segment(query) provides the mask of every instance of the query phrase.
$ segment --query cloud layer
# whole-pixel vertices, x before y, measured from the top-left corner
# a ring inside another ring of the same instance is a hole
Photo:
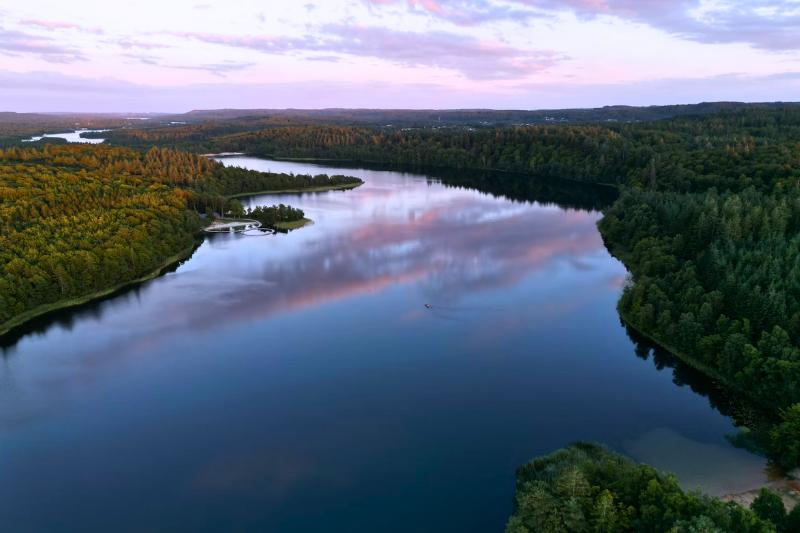
[[[304,4],[282,0],[268,3],[183,0],[139,0],[136,5],[119,4],[108,10],[88,9],[88,3],[54,4],[48,0],[7,0],[0,10],[0,78],[7,77],[11,85],[0,87],[0,94],[7,95],[0,108],[67,110],[106,105],[115,94],[118,109],[160,110],[176,101],[176,111],[213,105],[224,107],[269,107],[292,106],[481,107],[555,108],[612,104],[651,104],[721,99],[796,100],[798,92],[792,73],[800,71],[800,0],[334,0]],[[14,85],[41,78],[46,88],[54,83],[87,87],[49,96],[40,86],[23,95]],[[100,98],[79,102],[78,94],[100,94]]]
[[[52,38],[29,34],[13,30],[0,29],[0,53],[13,56],[22,54],[35,56],[52,63],[69,63],[87,59],[82,53],[73,47],[62,45]]]
[[[175,35],[182,38],[188,38],[211,44],[249,49],[268,54],[314,53],[313,60],[338,60],[338,54],[374,58],[389,61],[407,67],[433,67],[454,70],[471,79],[494,79],[515,78],[544,70],[564,58],[552,50],[527,50],[513,47],[500,42],[483,42],[472,37],[449,32],[437,31],[423,33],[372,26],[330,24],[323,27],[318,34],[299,37],[243,36],[184,32]]]
[[[574,85],[559,83],[525,84],[517,86],[514,91],[497,94],[476,93],[468,89],[458,90],[437,83],[360,82],[303,82],[186,84],[172,87],[155,87],[109,79],[82,78],[42,72],[18,74],[0,72],[0,100],[4,108],[18,111],[141,112],[181,112],[193,109],[236,108],[315,108],[338,107],[365,108],[485,108],[528,109],[594,107],[624,103],[631,105],[653,105],[723,101],[794,101],[800,93],[800,71],[766,76],[727,75],[703,79],[687,79],[679,78],[635,83]]]
[[[795,1],[745,0],[732,0],[714,3],[702,0],[512,0],[497,2],[481,0],[367,0],[372,6],[381,7],[405,4],[410,11],[422,12],[458,25],[477,25],[499,20],[521,20],[546,17],[548,12],[571,12],[582,18],[610,16],[645,24],[691,40],[706,43],[744,43],[770,50],[800,50],[800,3]]]

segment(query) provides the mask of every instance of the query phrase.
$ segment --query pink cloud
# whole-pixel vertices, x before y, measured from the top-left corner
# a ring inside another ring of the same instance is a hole
[[[180,32],[173,35],[213,44],[250,49],[270,54],[307,53],[323,53],[328,55],[314,55],[318,61],[325,58],[336,59],[335,53],[361,57],[373,57],[409,67],[433,67],[454,70],[471,79],[519,79],[547,69],[567,58],[550,50],[533,50],[517,48],[500,42],[485,42],[470,36],[440,31],[429,31],[424,33],[392,29],[375,26],[330,24],[321,28],[319,34],[294,37],[250,35],[230,35],[194,32]]]
[[[471,26],[495,20],[522,20],[536,16],[534,12],[530,10],[523,11],[506,5],[494,5],[490,3],[478,0],[458,0],[449,2],[445,4],[436,0],[366,0],[368,4],[380,6],[399,5],[406,4],[410,10],[425,12],[438,18],[463,26]]]
[[[63,29],[68,30],[78,30],[91,33],[102,34],[104,30],[96,27],[92,28],[88,28],[75,23],[62,21],[35,19],[20,20],[21,24],[29,26],[34,26],[52,30],[59,30]]]
[[[15,56],[23,54],[36,56],[51,63],[69,63],[87,59],[79,51],[68,45],[64,45],[48,37],[44,37],[11,30],[0,29],[0,54]]]
[[[712,8],[711,16],[701,19],[694,16],[693,12],[703,7],[700,0],[509,0],[508,4],[517,4],[519,10],[481,0],[453,0],[445,4],[432,0],[366,0],[369,4],[381,6],[406,4],[410,10],[420,9],[428,14],[458,25],[472,25],[501,20],[522,20],[539,17],[551,12],[570,11],[585,19],[606,15],[645,24],[693,41],[705,43],[746,43],[758,48],[773,50],[800,50],[800,40],[797,36],[800,19],[795,2],[770,0],[759,2],[748,0],[733,0]]]

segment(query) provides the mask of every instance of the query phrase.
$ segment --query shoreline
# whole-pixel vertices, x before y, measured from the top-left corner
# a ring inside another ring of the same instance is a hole
[[[110,288],[97,291],[88,294],[41,305],[0,324],[0,338],[34,319],[41,317],[53,312],[81,305],[113,294],[130,286],[144,283],[160,276],[164,270],[188,258],[199,247],[196,241],[193,245],[169,257],[155,269],[144,275],[134,279],[120,283]]]
[[[127,287],[143,283],[157,277],[166,269],[188,258],[202,242],[200,238],[193,245],[169,257],[155,269],[140,277],[120,283],[112,287],[87,294],[50,303],[43,304],[14,317],[0,325],[0,338],[23,326],[30,321],[54,312],[85,304],[111,295]],[[267,195],[292,194],[306,192],[322,192],[332,190],[349,190],[364,184],[363,180],[361,183],[338,185],[326,187],[317,187],[302,189],[259,191],[255,192],[239,193],[225,198],[232,198]],[[305,218],[301,221],[287,223],[284,227],[276,226],[276,229],[288,232],[312,224],[312,220]]]
[[[685,364],[696,370],[711,379],[721,384],[727,388],[744,395],[746,393],[740,389],[726,379],[717,372],[696,361],[687,355],[677,350],[646,332],[637,324],[624,312],[617,309],[619,315],[623,322],[652,343],[665,350]]]
[[[278,222],[274,224],[274,228],[279,231],[285,231],[287,232],[305,227],[314,224],[313,220],[304,217],[300,220],[289,222]]]
[[[743,492],[727,494],[719,498],[726,502],[734,502],[746,508],[750,508],[762,488],[767,488],[780,496],[787,512],[791,512],[796,506],[800,505],[800,483],[791,477],[787,477],[776,480],[771,480],[767,482],[760,487]]]
[[[788,512],[800,504],[800,482],[797,477],[798,469],[791,472],[781,472],[780,477],[774,477],[756,487],[746,491],[726,494],[719,498],[723,501],[732,501],[749,508],[762,488],[767,488],[780,495]],[[683,363],[698,371],[710,379],[739,394],[746,394],[716,372],[697,362],[690,357],[647,333],[629,318],[626,313],[618,310],[619,316],[626,325],[655,345],[665,350]],[[755,404],[760,408],[766,407]]]
[[[361,183],[346,184],[305,188],[297,189],[270,190],[251,192],[244,192],[226,196],[228,199],[252,196],[291,194],[298,194],[308,192],[323,192],[337,190],[347,190],[356,188],[364,184],[363,179]]]
[[[426,165],[400,164],[389,163],[379,160],[359,159],[303,157],[292,157],[246,153],[234,153],[238,155],[245,155],[258,158],[278,161],[297,162],[306,162],[314,164],[336,164],[373,165],[390,169],[398,166],[402,167],[407,166],[411,168],[418,167],[429,170],[446,170],[480,172],[490,172],[504,174],[524,175],[534,179],[553,179],[582,185],[608,188],[620,192],[623,188],[618,184],[603,182],[589,182],[561,176],[539,176],[530,173],[491,167],[458,167],[430,164]]]

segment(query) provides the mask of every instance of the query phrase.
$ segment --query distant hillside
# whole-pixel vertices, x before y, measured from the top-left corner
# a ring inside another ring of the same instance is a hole
[[[471,126],[533,124],[568,122],[573,123],[600,122],[629,122],[648,121],[694,115],[703,115],[747,108],[770,108],[788,105],[784,103],[764,103],[713,102],[696,104],[640,107],[626,106],[612,106],[588,109],[534,110],[500,110],[478,109],[434,110],[373,109],[233,109],[197,110],[162,118],[166,120],[196,123],[196,122],[244,119],[271,119],[276,123],[314,123],[405,126],[462,125]]]
[[[150,120],[130,119],[128,115],[123,114],[53,113],[30,113],[0,112],[0,147],[17,144],[24,138],[47,133],[62,133],[82,128],[91,129],[107,129],[138,126]],[[144,115],[155,120],[156,115]],[[59,142],[50,140],[47,142]]]
[[[153,119],[160,118],[160,114],[147,113],[143,114],[131,113],[39,113],[27,112],[23,113],[4,111],[0,111],[0,124],[7,124],[11,123],[22,124],[45,123],[80,123],[88,121],[107,121]]]

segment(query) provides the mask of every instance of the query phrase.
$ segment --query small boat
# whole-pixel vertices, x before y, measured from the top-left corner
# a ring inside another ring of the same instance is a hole
[[[432,305],[428,303],[427,303],[423,305],[425,306],[425,307],[429,309],[432,308]]]

